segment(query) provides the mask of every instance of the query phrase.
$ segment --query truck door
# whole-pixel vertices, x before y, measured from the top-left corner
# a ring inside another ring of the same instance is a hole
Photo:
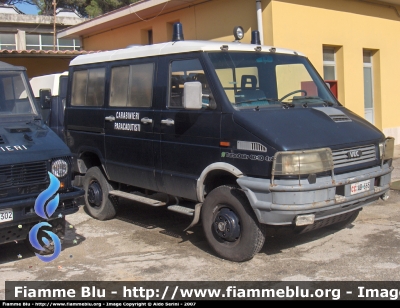
[[[153,129],[155,121],[153,106],[153,85],[156,73],[156,60],[146,60],[134,60],[119,62],[111,65],[110,76],[110,91],[108,105],[105,111],[105,136],[106,170],[111,180],[121,183],[153,190],[157,190],[154,172],[154,134]]]
[[[204,94],[212,94],[206,72],[199,53],[192,56],[173,55],[163,58],[162,66],[166,76],[158,77],[168,81],[165,96],[165,103],[161,110],[160,129],[160,142],[159,160],[161,164],[161,168],[157,174],[159,190],[173,195],[196,200],[196,181],[203,170],[212,163],[220,161],[220,122],[221,118],[220,105],[216,109],[204,108],[197,110],[185,110],[182,103],[184,82],[201,81]]]

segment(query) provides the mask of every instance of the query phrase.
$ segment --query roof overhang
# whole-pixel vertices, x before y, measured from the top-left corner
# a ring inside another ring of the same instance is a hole
[[[20,58],[24,57],[24,58],[28,57],[29,58],[46,57],[47,58],[51,57],[60,58],[74,58],[79,55],[81,55],[99,52],[97,51],[81,51],[73,50],[75,51],[67,50],[63,51],[41,50],[0,50],[0,54],[1,58]]]
[[[378,2],[388,3],[390,4],[399,5],[400,7],[400,0],[378,0]]]
[[[138,22],[173,11],[191,6],[199,3],[211,1],[212,0],[143,0],[124,7],[104,14],[97,17],[81,23],[77,25],[66,28],[57,32],[57,38],[79,37],[83,37],[110,30],[111,29]]]

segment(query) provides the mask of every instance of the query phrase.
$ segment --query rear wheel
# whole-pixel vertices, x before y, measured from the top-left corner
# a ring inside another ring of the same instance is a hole
[[[109,195],[109,191],[113,190],[110,184],[99,167],[91,167],[85,175],[83,185],[85,192],[84,198],[85,200],[85,207],[88,213],[93,217],[99,220],[107,220],[113,218],[116,214],[116,207],[118,203],[118,199],[114,196]]]
[[[259,252],[263,246],[265,240],[266,226],[259,223],[244,193],[239,189],[235,187],[225,186],[220,186],[211,191],[203,204],[201,216],[203,228],[206,237],[209,244],[219,256],[230,261],[241,262],[249,260],[253,258],[255,254]]]

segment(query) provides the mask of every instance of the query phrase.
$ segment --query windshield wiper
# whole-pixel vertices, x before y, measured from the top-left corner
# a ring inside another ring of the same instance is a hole
[[[247,103],[251,103],[256,102],[265,101],[269,103],[272,102],[278,102],[286,109],[295,107],[296,106],[292,103],[280,101],[277,99],[275,99],[263,97],[264,98],[252,99],[246,100],[238,102],[232,103],[235,105],[239,105]]]
[[[334,103],[331,102],[326,100],[323,100],[326,105],[330,107],[335,105],[334,104]]]
[[[261,97],[263,98],[251,99],[246,100],[233,103],[235,105],[239,105],[245,103],[249,103],[263,101],[268,101],[266,102],[275,101],[277,100],[268,98],[265,97]]]
[[[292,108],[296,106],[292,103],[287,102],[279,101],[282,105],[284,109]]]

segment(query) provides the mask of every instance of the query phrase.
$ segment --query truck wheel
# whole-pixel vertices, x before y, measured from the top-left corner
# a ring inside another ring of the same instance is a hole
[[[211,191],[204,202],[201,215],[204,232],[209,244],[219,256],[230,261],[241,262],[252,259],[254,255],[260,251],[264,244],[266,232],[266,226],[259,223],[246,197],[242,191],[237,188],[228,186],[220,186]]]
[[[99,220],[107,220],[113,218],[116,214],[117,199],[116,201],[113,196],[109,195],[109,192],[113,189],[109,183],[102,172],[99,167],[91,167],[85,175],[83,182],[83,187],[85,191],[84,200],[85,198],[85,207],[89,214],[93,217]]]

